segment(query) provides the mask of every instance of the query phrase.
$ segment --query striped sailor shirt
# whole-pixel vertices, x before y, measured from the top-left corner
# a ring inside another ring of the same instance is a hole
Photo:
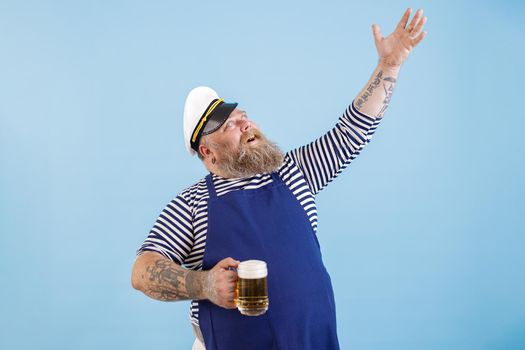
[[[317,232],[317,211],[315,201],[315,195],[340,174],[360,153],[362,149],[370,140],[382,118],[369,116],[357,111],[352,103],[346,110],[332,129],[311,143],[292,150],[285,154],[283,162],[277,171],[282,180],[290,189],[306,212],[314,232]],[[192,186],[184,190],[163,209],[144,242],[138,250],[137,256],[146,251],[154,251],[189,269],[201,271],[206,244],[207,222],[207,202],[209,197],[205,177]],[[272,182],[271,174],[265,173],[245,178],[229,179],[211,175],[218,197],[231,191],[256,189]],[[191,322],[198,326],[198,301],[191,301],[190,316]]]

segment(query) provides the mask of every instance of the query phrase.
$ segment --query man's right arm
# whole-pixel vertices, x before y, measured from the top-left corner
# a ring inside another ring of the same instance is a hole
[[[233,301],[237,276],[230,268],[236,268],[239,262],[231,258],[226,258],[220,261],[210,271],[196,271],[187,269],[155,252],[147,251],[137,257],[132,272],[132,286],[152,298],[161,301],[172,301],[193,299],[198,300],[207,299],[219,306],[226,308],[236,308]]]

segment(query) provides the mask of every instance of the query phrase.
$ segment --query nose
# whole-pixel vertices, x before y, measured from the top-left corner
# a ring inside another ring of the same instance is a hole
[[[241,123],[241,131],[244,132],[245,132],[251,128],[251,123],[247,120],[242,120]]]

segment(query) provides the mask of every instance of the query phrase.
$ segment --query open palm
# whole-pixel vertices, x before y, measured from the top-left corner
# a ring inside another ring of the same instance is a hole
[[[375,43],[381,62],[390,66],[396,67],[401,65],[407,58],[413,48],[421,42],[427,33],[422,30],[425,23],[428,17],[422,17],[423,12],[420,8],[416,13],[407,28],[407,24],[412,10],[409,7],[405,12],[393,33],[383,38],[379,26],[374,24],[372,27]]]

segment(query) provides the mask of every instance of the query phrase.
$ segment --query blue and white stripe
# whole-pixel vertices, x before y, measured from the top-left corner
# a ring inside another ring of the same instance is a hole
[[[290,189],[305,210],[314,231],[317,232],[317,211],[314,196],[341,173],[360,153],[363,148],[370,140],[381,119],[368,116],[359,112],[351,104],[340,118],[337,124],[327,133],[311,143],[293,150],[285,154],[283,163],[278,170],[279,175]],[[137,252],[137,256],[146,251],[154,251],[189,269],[201,270],[206,241],[207,225],[207,204],[209,196],[204,178],[197,183],[183,191],[164,208],[144,242]],[[265,173],[242,179],[228,179],[213,175],[212,179],[219,197],[231,191],[256,189],[264,186],[272,181],[271,174]],[[198,301],[192,301],[190,317],[193,323],[198,325]]]

